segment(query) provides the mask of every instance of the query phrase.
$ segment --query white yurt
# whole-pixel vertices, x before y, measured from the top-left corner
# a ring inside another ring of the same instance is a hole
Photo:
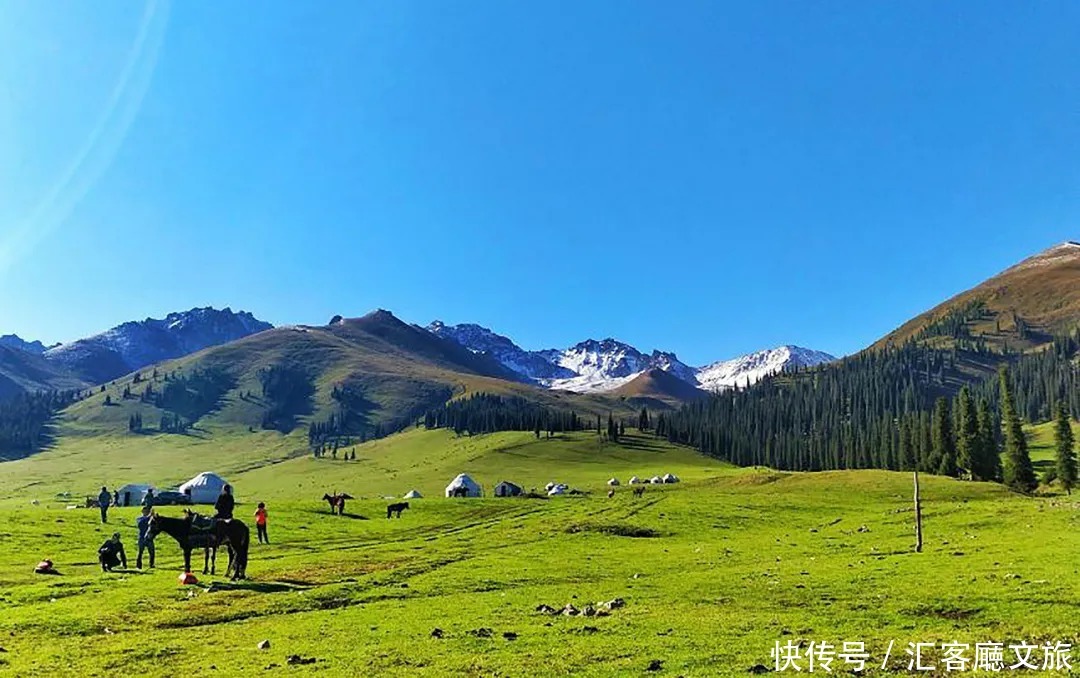
[[[565,494],[569,489],[568,485],[560,484],[556,484],[547,492],[548,496],[556,496]]]
[[[556,483],[554,482],[549,482],[545,487],[545,491],[551,491],[555,486],[556,488]]]
[[[423,497],[417,490],[413,489],[406,493],[402,498],[409,499],[418,499]]]
[[[508,481],[501,481],[494,487],[493,494],[497,497],[513,497],[522,495],[524,492],[523,488],[515,484]]]
[[[627,483],[632,485],[635,484],[639,484],[643,482],[636,476],[632,476]]]
[[[193,504],[212,504],[216,501],[227,481],[220,476],[212,472],[204,472],[199,474],[179,487],[179,491],[189,495]],[[235,488],[233,493],[235,498]]]
[[[445,496],[449,498],[454,496],[454,490],[464,487],[466,490],[465,497],[482,497],[482,492],[481,487],[469,476],[463,473],[454,478],[452,482],[445,488]]]
[[[666,484],[671,484],[680,482],[679,478],[671,473],[667,473],[662,477],[662,481]]]
[[[658,476],[654,476],[649,482],[652,484],[662,484],[663,482],[662,478]]]
[[[142,501],[148,490],[157,490],[152,485],[135,483],[130,483],[121,487],[116,491],[119,497],[119,502],[120,506],[137,506],[141,505]]]
[[[620,481],[616,478],[612,478],[607,481],[607,485],[610,486],[618,486],[620,485]]]

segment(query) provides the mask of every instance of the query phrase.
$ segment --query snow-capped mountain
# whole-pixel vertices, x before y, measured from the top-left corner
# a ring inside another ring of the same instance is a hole
[[[43,354],[49,347],[45,346],[41,341],[36,341],[29,342],[24,340],[17,335],[13,334],[0,336],[0,345],[4,345],[18,350],[37,355]]]
[[[823,352],[790,345],[786,345],[771,349],[760,351],[729,360],[716,362],[696,370],[697,384],[705,390],[712,391],[735,387],[743,387],[755,383],[765,377],[788,369],[813,366],[836,360],[834,356]]]
[[[270,324],[257,319],[250,313],[207,307],[169,314],[165,318],[126,322],[103,333],[48,349],[43,354],[47,361],[64,366],[83,378],[94,383],[104,382],[153,363],[184,356],[209,347],[222,344],[272,328]]]
[[[525,351],[508,338],[476,324],[462,324],[449,326],[436,319],[426,329],[436,335],[453,341],[474,353],[485,354],[495,359],[508,369],[530,381],[540,383],[551,380],[575,377],[576,373],[548,360],[539,352]]]
[[[602,340],[586,340],[569,348],[529,351],[521,348],[508,338],[476,324],[450,325],[435,320],[427,329],[441,337],[454,341],[473,352],[489,355],[527,380],[547,388],[583,392],[604,392],[616,389],[651,369],[664,370],[693,386],[712,391],[755,383],[765,376],[796,367],[807,367],[835,360],[830,354],[794,346],[783,346],[696,368],[681,362],[674,353],[655,350],[650,354],[643,353],[631,345],[610,338]]]

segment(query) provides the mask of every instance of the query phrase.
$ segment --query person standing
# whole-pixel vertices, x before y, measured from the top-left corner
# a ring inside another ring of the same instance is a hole
[[[268,514],[264,503],[260,502],[254,514],[255,518],[259,543],[264,543],[269,544],[269,541],[267,533],[267,524]]]
[[[142,503],[143,507],[148,508],[152,508],[154,504],[154,496],[153,489],[149,488],[142,499]]]
[[[219,520],[228,520],[232,518],[235,505],[235,501],[231,490],[231,486],[227,484],[222,487],[221,493],[215,502],[214,508],[216,513],[215,518]]]
[[[112,496],[104,485],[99,493],[98,500],[102,524],[107,523],[107,513],[112,497]]]
[[[143,506],[140,517],[136,521],[138,533],[138,547],[136,563],[136,567],[141,570],[142,566],[144,549],[148,553],[149,559],[149,568],[155,568],[155,550],[153,538],[148,533],[149,524],[151,516],[151,510],[150,506]]]
[[[113,494],[112,505],[119,507],[120,505],[120,496],[118,490],[114,490]]]

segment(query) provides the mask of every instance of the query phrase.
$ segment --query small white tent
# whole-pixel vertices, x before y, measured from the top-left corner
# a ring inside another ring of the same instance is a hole
[[[671,473],[667,473],[662,477],[662,481],[667,484],[679,483],[679,478]]]
[[[545,491],[549,491],[556,487],[556,483],[553,482],[549,482],[545,487]]]
[[[157,490],[152,485],[135,483],[130,483],[123,486],[116,491],[119,497],[119,502],[121,506],[139,506],[148,490]]]
[[[189,495],[193,504],[212,504],[216,501],[227,481],[215,473],[209,472],[204,472],[199,474],[179,487],[179,491]]]
[[[423,497],[418,491],[414,489],[403,495],[403,498],[408,499],[418,499]]]
[[[607,485],[612,486],[618,486],[620,485],[620,481],[616,478],[612,478],[607,481]]]
[[[562,484],[556,484],[547,492],[548,496],[553,496],[562,495],[566,493],[569,489],[568,485]]]
[[[513,483],[506,481],[500,481],[495,487],[493,491],[494,496],[499,497],[512,497],[522,495],[524,492],[523,488]]]
[[[465,493],[464,496],[469,497],[478,497],[482,496],[482,491],[479,485],[469,476],[463,473],[459,475],[445,488],[445,497],[451,497],[455,496],[455,490],[458,490],[458,496],[460,496],[461,488],[464,488]]]
[[[632,476],[627,483],[632,485],[635,484],[639,484],[643,482],[636,476]]]
[[[649,482],[652,484],[662,484],[663,480],[658,476],[654,476]]]

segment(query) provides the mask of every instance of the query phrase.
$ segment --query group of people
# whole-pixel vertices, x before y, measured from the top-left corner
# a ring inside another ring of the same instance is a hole
[[[142,569],[144,551],[148,556],[148,564],[150,568],[155,568],[155,551],[153,537],[148,534],[154,498],[152,490],[148,490],[142,501],[142,508],[136,521],[138,550],[136,560],[136,568]],[[127,568],[127,557],[119,532],[115,532],[98,549],[99,562],[103,572],[109,572],[118,567]],[[235,507],[235,500],[230,485],[225,485],[214,503],[214,520],[227,520],[232,519]],[[259,543],[270,544],[267,532],[268,512],[264,502],[260,501],[254,513]],[[99,499],[102,524],[107,523],[107,511],[110,505],[119,505],[119,495],[111,496],[106,487],[102,487]]]
[[[106,486],[102,486],[101,491],[98,496],[98,504],[100,511],[102,524],[107,524],[107,513],[110,506],[120,506],[120,498],[119,491],[115,490],[111,493],[108,491]],[[145,508],[153,508],[155,498],[152,488],[146,490],[146,492],[140,504]]]

